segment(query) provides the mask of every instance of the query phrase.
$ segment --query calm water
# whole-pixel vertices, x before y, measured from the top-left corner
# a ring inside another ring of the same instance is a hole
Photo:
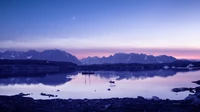
[[[161,70],[156,71],[138,72],[127,72],[101,71],[97,72],[93,75],[83,75],[79,73],[64,74],[48,75],[45,77],[33,78],[12,78],[0,79],[0,95],[14,95],[22,92],[25,93],[33,93],[28,97],[32,97],[35,99],[50,99],[46,96],[41,96],[40,94],[41,92],[56,95],[58,95],[57,99],[58,98],[66,99],[70,98],[77,99],[90,98],[88,99],[98,98],[127,97],[131,97],[135,98],[138,96],[142,96],[146,98],[150,98],[153,96],[157,96],[163,99],[169,98],[170,99],[184,99],[190,92],[185,92],[177,93],[171,92],[171,89],[177,87],[196,87],[197,85],[190,82],[196,80],[200,80],[200,71],[185,72],[181,72]],[[116,84],[110,84],[109,81],[114,80]],[[110,91],[106,90],[110,87]],[[61,90],[58,93],[57,90]]]

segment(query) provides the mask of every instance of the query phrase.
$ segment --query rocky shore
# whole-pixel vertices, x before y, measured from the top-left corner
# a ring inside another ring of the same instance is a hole
[[[170,63],[153,63],[149,64],[129,63],[123,63],[109,64],[105,64],[83,65],[79,65],[69,62],[61,62],[42,60],[12,60],[0,59],[0,78],[19,77],[33,77],[44,76],[47,74],[66,73],[74,72],[79,71],[128,71],[132,72],[143,71],[162,70],[169,70],[177,72],[186,72],[191,71],[200,70],[200,62],[178,61],[177,61]]]
[[[73,63],[69,62],[57,62],[53,61],[39,60],[1,60],[0,58],[0,78],[18,77],[38,77],[45,76],[47,74],[64,73],[68,73],[76,71],[77,67],[77,65]]]
[[[200,107],[200,86],[198,86],[194,88],[188,87],[190,88],[186,87],[176,88],[172,89],[173,92],[181,92],[188,91],[193,94],[189,94],[185,99],[186,101],[190,101],[191,103],[195,105],[199,105]],[[200,80],[196,81],[192,81],[192,83],[197,83],[195,84],[200,85]]]
[[[199,112],[200,108],[200,105],[196,105],[192,104],[192,102],[188,100],[171,100],[165,99],[167,100],[147,99],[142,98],[144,97],[132,98],[121,98],[101,99],[65,99],[67,100],[61,99],[41,100],[35,100],[31,98],[27,97],[15,96],[0,96],[0,111],[3,112],[55,112],[98,112],[96,111],[103,112]]]

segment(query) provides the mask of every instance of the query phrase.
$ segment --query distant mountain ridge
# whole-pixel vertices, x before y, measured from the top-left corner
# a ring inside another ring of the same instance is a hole
[[[89,57],[78,60],[77,57],[71,54],[60,50],[54,49],[52,50],[45,50],[41,52],[34,50],[30,50],[25,52],[21,51],[6,51],[2,53],[0,51],[0,59],[25,59],[30,60],[28,59],[37,60],[41,60],[58,61],[71,62],[77,64],[102,64],[109,63],[107,64],[124,63],[139,63],[143,64],[154,63],[169,63],[177,60],[177,59],[171,56],[164,55],[156,56],[143,54],[133,53],[125,54],[127,53],[117,53],[108,57],[101,57],[101,58],[96,56],[94,57]]]
[[[163,55],[157,56],[142,54],[132,53],[128,54],[124,53],[117,53],[113,55],[111,55],[108,57],[103,57],[101,58],[96,56],[94,57],[90,57],[84,58],[80,60],[83,64],[97,64],[112,63],[110,64],[119,63],[140,63],[144,64],[153,63],[169,63],[177,60],[177,59],[171,56]]]
[[[41,60],[58,61],[71,62],[77,64],[81,64],[81,62],[73,55],[64,51],[59,50],[55,49],[56,50],[45,50],[41,52],[34,50],[30,50],[26,52],[20,51],[6,51],[2,53],[0,53],[0,59],[24,59]]]

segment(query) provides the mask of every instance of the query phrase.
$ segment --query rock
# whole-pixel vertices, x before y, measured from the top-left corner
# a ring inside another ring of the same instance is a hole
[[[172,91],[175,92],[180,92],[189,91],[193,93],[194,91],[193,92],[194,88],[189,88],[183,87],[181,88],[173,88]]]
[[[192,101],[190,102],[194,105],[200,105],[200,99],[199,94],[188,94],[190,95],[186,97],[185,100],[188,101]]]
[[[140,100],[144,100],[145,98],[141,96],[138,96],[137,99]]]
[[[165,66],[162,68],[166,69],[169,69],[169,66]]]
[[[190,101],[194,99],[196,97],[194,95],[190,94],[185,98],[185,100]]]
[[[150,99],[155,100],[160,100],[160,98],[156,96],[152,96],[152,98]]]
[[[109,83],[114,84],[115,82],[116,81],[111,81],[113,80],[109,81]]]
[[[86,98],[82,101],[86,102],[90,101]]]
[[[1,96],[0,94],[0,108],[1,112],[11,112],[9,111],[21,112],[25,111],[26,112],[56,112],[64,112],[67,110],[75,112],[96,112],[100,111],[107,112],[139,112],[170,112],[199,112],[199,103],[200,102],[191,100],[196,105],[190,104],[192,103],[188,101],[178,100],[164,100],[160,99],[159,101],[147,100],[149,99],[140,100],[132,98],[120,98],[100,99],[57,99],[39,100],[35,100],[31,98],[26,97],[10,96]]]
[[[26,94],[22,93],[20,93],[13,96],[20,96],[21,97],[30,95],[30,93]]]
[[[55,91],[57,92],[61,91],[59,90]]]
[[[196,81],[192,81],[192,83],[196,83],[196,84],[200,85],[200,80]]]
[[[110,91],[112,89],[109,88],[106,90]]]
[[[110,107],[112,105],[108,104],[104,106],[106,109]]]
[[[55,97],[57,97],[57,95],[48,94],[44,93],[39,94],[42,96]]]
[[[195,91],[199,93],[200,93],[200,86],[196,87],[195,86]]]
[[[171,100],[167,98],[166,101],[170,101]]]

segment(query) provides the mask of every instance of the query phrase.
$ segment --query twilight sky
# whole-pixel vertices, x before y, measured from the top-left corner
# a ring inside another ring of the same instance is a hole
[[[178,58],[200,59],[200,0],[0,0],[0,50],[26,50],[33,49],[40,50],[56,48],[64,50],[75,55],[79,58],[90,56],[106,56],[118,52],[130,53],[130,52],[151,54],[156,55],[165,54],[174,56]]]

